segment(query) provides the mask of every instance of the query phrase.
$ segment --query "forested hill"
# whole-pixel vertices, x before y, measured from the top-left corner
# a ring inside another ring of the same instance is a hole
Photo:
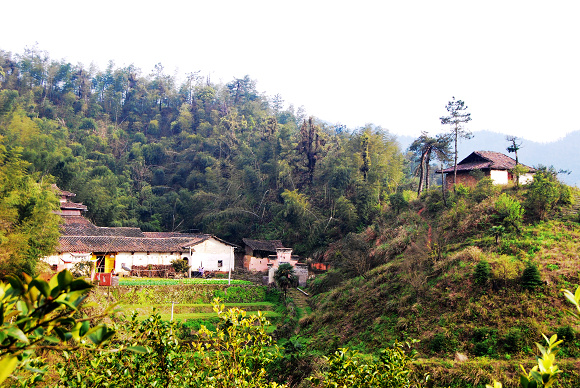
[[[246,237],[279,239],[299,253],[310,254],[324,248],[329,242],[370,224],[388,195],[394,191],[403,177],[403,158],[395,138],[382,129],[371,126],[353,131],[344,131],[302,116],[291,107],[285,108],[281,98],[264,96],[256,90],[254,81],[247,76],[224,84],[215,84],[193,71],[180,83],[158,64],[150,75],[133,66],[115,67],[112,62],[104,71],[51,58],[48,54],[37,49],[27,49],[22,55],[0,51],[0,134],[6,150],[14,152],[21,146],[21,157],[31,163],[29,172],[39,179],[52,179],[61,188],[78,194],[75,200],[88,206],[88,217],[101,226],[137,226],[147,231],[199,231],[215,234],[235,243]]]

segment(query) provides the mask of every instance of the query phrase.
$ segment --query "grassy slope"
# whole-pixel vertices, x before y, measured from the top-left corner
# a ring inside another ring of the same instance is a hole
[[[554,220],[525,226],[520,234],[507,234],[496,244],[494,238],[488,235],[493,209],[493,199],[458,207],[436,217],[423,212],[423,222],[417,219],[415,210],[377,228],[373,254],[396,244],[401,233],[392,233],[397,229],[416,230],[416,235],[401,254],[385,257],[386,263],[357,278],[351,279],[334,289],[313,297],[313,313],[301,321],[302,332],[312,338],[311,346],[329,351],[346,345],[371,353],[388,345],[393,339],[408,337],[420,339],[419,356],[426,359],[421,362],[434,374],[448,377],[454,374],[448,370],[438,373],[435,365],[439,365],[442,359],[453,360],[455,351],[467,354],[471,361],[455,369],[458,379],[489,382],[489,377],[502,367],[481,366],[485,363],[499,362],[509,374],[517,377],[514,358],[526,360],[531,358],[535,350],[534,342],[541,342],[541,333],[551,334],[567,325],[577,327],[576,322],[563,311],[566,307],[560,288],[575,289],[580,271],[580,225],[576,222]],[[519,277],[527,260],[537,263],[546,284],[535,291],[521,290]],[[486,286],[475,285],[473,279],[474,266],[482,259],[489,261],[493,272],[492,282]],[[580,355],[577,338],[569,338],[559,358]],[[486,356],[490,361],[477,361],[471,365],[476,356]],[[428,234],[428,224],[433,226],[432,236]],[[435,244],[445,247],[442,255]],[[443,361],[449,368],[454,362]]]

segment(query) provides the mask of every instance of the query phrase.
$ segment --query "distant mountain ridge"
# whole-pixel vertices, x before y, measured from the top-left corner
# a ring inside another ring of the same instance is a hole
[[[580,140],[580,131],[575,131],[570,133],[563,138],[549,143],[542,143],[524,139],[520,139],[521,144],[521,148],[518,152],[518,158],[520,162],[526,165],[536,167],[539,165],[552,166],[557,170],[565,170],[570,171],[570,174],[560,174],[559,179],[568,185],[580,187],[580,158],[579,154]],[[489,131],[479,131],[473,133],[474,137],[469,140],[461,140],[459,147],[459,160],[464,158],[474,151],[495,151],[514,157],[513,153],[510,155],[506,149],[509,144],[506,140],[506,134]],[[402,135],[404,136],[396,136],[404,152],[416,137]]]

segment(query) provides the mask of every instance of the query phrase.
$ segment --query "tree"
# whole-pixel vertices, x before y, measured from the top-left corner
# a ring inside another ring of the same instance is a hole
[[[306,157],[307,180],[309,184],[312,184],[317,161],[322,157],[322,153],[325,142],[321,135],[319,127],[314,124],[314,117],[310,117],[307,122],[305,119],[300,129],[300,141],[298,145],[298,152]]]
[[[476,283],[480,285],[486,285],[490,278],[491,272],[491,268],[489,263],[485,260],[480,260],[482,261],[479,261],[475,268],[474,273],[474,278]]]
[[[58,209],[58,199],[47,183],[37,183],[32,176],[26,174],[30,164],[20,158],[20,154],[22,150],[17,147],[8,151],[0,143],[0,278],[4,278],[10,274],[21,276],[23,272],[32,276],[36,274],[36,265],[40,257],[47,256],[52,253],[58,241],[60,217],[53,212]]]
[[[432,154],[435,153],[437,159],[438,159],[442,162],[448,161],[450,153],[450,139],[447,134],[439,135],[432,137],[428,136],[427,132],[423,131],[420,137],[415,140],[409,147],[409,150],[413,152],[418,156],[419,164],[418,168],[419,178],[418,195],[420,195],[423,190],[423,184],[424,180],[427,191],[430,187],[429,179],[430,173],[429,171]]]
[[[288,288],[295,286],[297,282],[297,279],[292,265],[288,263],[282,263],[275,272],[274,277],[275,282],[284,292],[284,297],[286,300],[286,295]]]
[[[367,175],[370,169],[371,159],[370,161],[369,148],[369,137],[368,133],[365,132],[361,137],[361,141],[362,155],[363,162],[361,166],[360,165],[360,170],[363,174],[363,180],[366,181],[367,179]]]
[[[465,111],[468,108],[462,100],[456,100],[453,96],[446,106],[446,109],[450,115],[440,117],[441,123],[444,125],[450,125],[452,129],[450,135],[452,136],[454,143],[454,189],[456,184],[458,151],[458,140],[462,138],[468,139],[472,138],[471,132],[467,131],[463,128],[463,125],[471,120],[471,114]]]
[[[511,143],[507,148],[508,153],[515,153],[515,157],[516,165],[513,171],[514,174],[516,178],[516,188],[519,187],[519,178],[522,172],[520,168],[518,168],[519,163],[518,158],[518,151],[521,147],[521,143],[517,143],[518,137],[510,135],[506,136],[506,140]]]

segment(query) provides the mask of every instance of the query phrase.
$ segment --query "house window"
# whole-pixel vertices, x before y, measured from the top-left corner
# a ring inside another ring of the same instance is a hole
[[[218,260],[218,262],[217,266],[219,267],[223,267],[223,260]]]

